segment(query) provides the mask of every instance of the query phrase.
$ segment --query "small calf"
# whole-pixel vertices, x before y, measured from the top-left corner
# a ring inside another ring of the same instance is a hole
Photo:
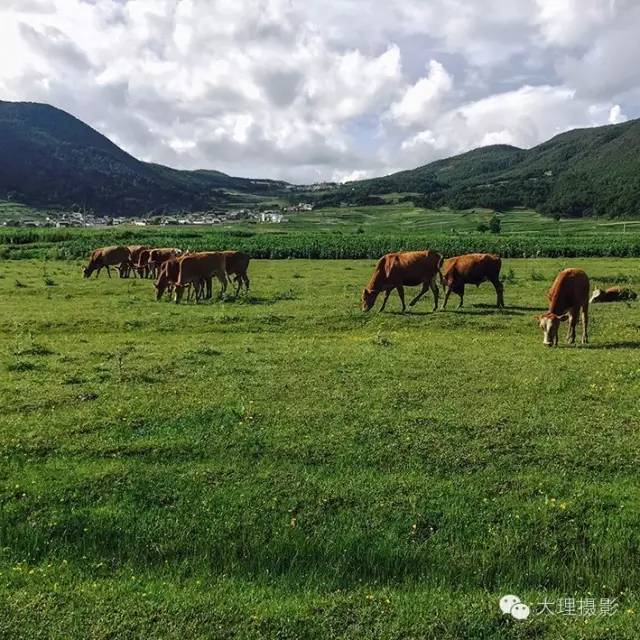
[[[605,290],[598,289],[594,289],[591,297],[590,302],[595,303],[603,303],[623,301],[632,301],[637,298],[637,294],[632,290],[628,288],[612,287]]]
[[[544,334],[543,344],[550,347],[558,345],[558,334],[560,323],[566,320],[570,321],[567,339],[569,343],[575,343],[576,327],[581,315],[582,319],[582,344],[588,343],[588,317],[589,295],[589,280],[587,274],[582,269],[569,268],[560,272],[556,278],[547,296],[549,300],[549,310],[536,318]]]

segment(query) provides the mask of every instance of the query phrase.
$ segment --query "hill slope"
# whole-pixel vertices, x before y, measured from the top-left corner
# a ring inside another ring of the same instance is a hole
[[[70,114],[48,105],[33,103],[14,103],[0,101],[0,186],[0,196],[38,206],[79,206],[114,214],[139,214],[149,212],[204,208],[225,202],[229,198],[220,189],[231,189],[248,193],[263,193],[283,189],[283,182],[234,178],[217,171],[180,171],[158,165],[141,162],[125,152],[102,135]]]
[[[520,205],[538,209],[546,213],[565,216],[605,215],[614,217],[637,216],[640,211],[640,120],[634,120],[620,124],[573,130],[556,136],[550,140],[528,150],[502,145],[479,148],[457,156],[431,163],[416,169],[346,185],[346,190],[362,193],[417,192],[425,195],[419,201],[426,206],[448,205],[457,208],[482,206],[500,209]]]
[[[319,205],[334,206],[343,202],[362,205],[379,204],[376,194],[407,192],[421,194],[413,198],[417,204],[427,207],[450,206],[457,209],[484,207],[499,209],[524,205],[550,215],[579,217],[586,216],[637,217],[640,213],[640,119],[620,124],[569,131],[531,149],[526,150],[506,145],[493,145],[384,177],[350,183],[316,198]],[[160,165],[141,162],[125,152],[102,135],[68,113],[45,104],[0,102],[0,197],[36,206],[79,206],[106,213],[130,215],[207,208],[228,204],[233,198],[226,190],[250,194],[283,194],[285,182],[236,178],[217,171],[180,171]]]

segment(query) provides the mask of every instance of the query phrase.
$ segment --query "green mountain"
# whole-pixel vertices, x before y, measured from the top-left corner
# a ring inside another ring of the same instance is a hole
[[[348,183],[324,193],[309,195],[320,206],[333,206],[341,204],[370,205],[385,203],[378,195],[395,192],[417,194],[410,196],[418,205],[428,207],[449,206],[456,209],[479,207],[502,209],[517,206],[526,206],[554,216],[586,216],[637,217],[640,213],[640,119],[621,124],[569,131],[528,150],[506,145],[493,145],[384,177]],[[0,198],[38,207],[52,208],[73,206],[116,215],[132,215],[202,209],[229,205],[239,198],[233,193],[257,195],[286,195],[286,182],[237,178],[215,171],[182,171],[140,161],[125,152],[95,130],[63,111],[45,104],[0,102]]]
[[[479,148],[457,156],[437,161],[412,170],[345,185],[342,191],[352,199],[355,194],[366,195],[396,192],[408,192],[424,194],[414,200],[428,207],[447,205],[456,208],[486,207],[500,209],[516,206],[527,206],[551,215],[580,217],[585,216],[638,217],[640,210],[640,119],[619,124],[568,131],[528,150],[505,145],[497,145]]]
[[[116,215],[136,215],[169,211],[198,210],[227,204],[234,199],[226,190],[252,194],[268,194],[282,191],[287,183],[276,181],[235,178],[216,171],[181,171],[158,165],[141,162],[118,147],[101,134],[68,113],[45,104],[0,102],[0,199],[8,199],[39,207],[78,207]]]

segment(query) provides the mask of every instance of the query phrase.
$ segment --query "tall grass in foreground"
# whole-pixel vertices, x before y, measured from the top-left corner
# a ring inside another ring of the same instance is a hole
[[[252,293],[241,300],[177,306],[154,300],[150,281],[113,279],[83,280],[73,264],[48,261],[46,272],[57,286],[44,282],[43,260],[2,261],[0,273],[0,638],[435,638],[636,639],[637,632],[640,532],[638,361],[640,311],[637,305],[593,305],[590,346],[544,349],[533,315],[546,305],[545,291],[559,268],[583,266],[596,283],[627,278],[630,287],[640,286],[640,262],[618,258],[505,260],[505,311],[494,310],[495,295],[490,285],[468,290],[464,309],[433,313],[428,299],[401,316],[395,294],[385,314],[359,312],[358,292],[369,276],[374,261],[254,261],[251,266]],[[507,591],[534,605],[544,598],[618,598],[619,610],[613,617],[535,616],[523,624],[503,617],[496,604]]]

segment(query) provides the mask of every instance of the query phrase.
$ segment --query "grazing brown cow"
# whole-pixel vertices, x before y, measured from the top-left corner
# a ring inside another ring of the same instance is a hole
[[[97,278],[102,268],[106,267],[110,279],[111,277],[110,266],[116,266],[121,268],[123,264],[127,264],[130,260],[130,253],[128,248],[124,246],[111,246],[96,249],[92,252],[88,266],[83,269],[84,278],[88,278],[95,270]],[[120,272],[122,277],[122,269]]]
[[[382,312],[392,291],[396,288],[402,304],[402,312],[406,310],[404,295],[404,286],[413,286],[422,285],[422,289],[414,299],[410,302],[410,306],[415,305],[420,298],[427,293],[430,288],[434,296],[434,312],[437,308],[439,292],[435,276],[439,273],[438,266],[442,258],[438,253],[428,250],[426,251],[404,252],[389,253],[380,258],[376,266],[373,274],[366,288],[362,292],[362,311],[369,311],[374,305],[379,294],[384,291],[385,295],[380,311]]]
[[[170,258],[162,263],[159,270],[159,274],[154,286],[156,290],[156,300],[160,300],[164,292],[168,290],[171,292],[178,281],[179,275],[179,261],[183,258]]]
[[[138,258],[134,267],[138,274],[142,278],[146,278],[150,277],[151,273],[149,266],[149,260],[151,249],[144,249],[139,252]]]
[[[212,277],[216,277],[222,284],[221,297],[224,293],[227,285],[225,257],[222,252],[203,252],[184,255],[179,261],[179,269],[178,280],[176,283],[176,292],[175,303],[179,303],[183,295],[185,287],[191,284],[196,290],[196,303],[199,298],[197,292],[203,283],[207,283],[208,293],[210,298],[210,289]]]
[[[637,297],[637,293],[628,288],[612,287],[603,291],[599,289],[594,289],[593,293],[590,300],[591,303],[603,303],[623,301],[634,301]]]
[[[180,261],[184,258],[180,257],[178,258],[172,258],[163,262],[160,267],[158,277],[154,285],[156,290],[156,300],[160,300],[165,291],[172,295],[179,279],[179,267]],[[205,281],[201,281],[192,287],[192,282],[186,286],[189,290],[187,300],[191,299],[193,293],[197,301],[203,297],[204,291]]]
[[[235,293],[235,297],[238,297],[242,285],[244,284],[246,291],[248,294],[250,282],[247,274],[250,258],[247,253],[236,251],[223,251],[225,258],[226,272],[228,276],[234,276],[234,281],[237,286]]]
[[[134,275],[138,274],[137,266],[139,262],[140,256],[142,252],[150,250],[150,247],[142,245],[130,245],[128,247],[131,256],[130,261],[125,268],[125,272],[123,277],[128,277],[133,271]]]
[[[575,341],[576,327],[581,313],[582,315],[582,343],[588,343],[589,278],[582,269],[568,268],[559,273],[547,295],[549,299],[549,308],[547,312],[536,318],[539,322],[544,334],[543,344],[551,347],[558,344],[558,333],[560,322],[569,319],[570,323],[567,339],[572,345]]]
[[[459,308],[463,306],[465,284],[474,284],[478,286],[485,281],[491,282],[496,290],[497,298],[497,307],[504,307],[503,286],[500,280],[501,259],[498,255],[477,253],[478,254],[468,254],[447,259],[443,262],[441,279],[443,288],[446,290],[443,308],[446,307],[451,292],[456,293],[460,298]]]
[[[151,249],[149,253],[148,264],[147,262],[152,277],[157,277],[159,272],[160,265],[167,260],[171,258],[182,256],[182,250],[175,248],[157,248],[155,249]]]

